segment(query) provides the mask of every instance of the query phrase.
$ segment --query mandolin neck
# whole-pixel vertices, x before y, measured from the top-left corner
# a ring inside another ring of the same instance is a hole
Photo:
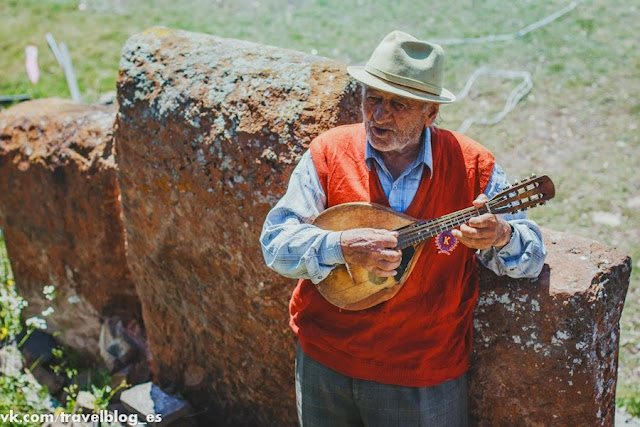
[[[399,233],[398,245],[401,250],[422,242],[441,233],[451,230],[475,217],[486,213],[499,214],[512,213],[525,210],[538,205],[542,205],[555,196],[555,186],[549,177],[545,175],[540,177],[533,175],[530,179],[508,186],[501,192],[494,196],[481,207],[470,207],[433,220],[419,221],[397,229]]]
[[[415,245],[444,232],[451,230],[473,218],[489,212],[491,208],[489,203],[479,208],[471,207],[444,216],[437,219],[425,221],[418,221],[414,223],[396,230],[399,232],[398,245],[400,249],[404,249],[410,246]]]

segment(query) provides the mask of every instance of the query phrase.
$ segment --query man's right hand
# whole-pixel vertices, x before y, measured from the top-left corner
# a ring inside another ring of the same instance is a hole
[[[398,233],[394,231],[390,231],[382,229],[364,228],[347,230],[342,232],[340,242],[344,258],[347,263],[353,265],[357,265],[381,277],[388,277],[393,276],[397,273],[395,269],[401,264],[402,254],[398,246]]]

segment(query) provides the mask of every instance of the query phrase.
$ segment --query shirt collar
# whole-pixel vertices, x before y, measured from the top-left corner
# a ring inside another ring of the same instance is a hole
[[[431,140],[431,130],[428,126],[423,133],[423,143],[418,157],[419,161],[428,167],[430,178],[433,176],[433,164]],[[378,151],[373,148],[367,138],[367,143],[365,157],[365,161],[368,168],[371,169],[374,160],[381,165],[385,165]]]

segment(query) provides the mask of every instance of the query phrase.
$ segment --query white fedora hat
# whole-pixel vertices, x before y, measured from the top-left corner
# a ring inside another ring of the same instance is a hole
[[[421,41],[406,33],[396,30],[387,35],[377,47],[368,62],[364,66],[350,66],[346,68],[350,75],[360,82],[368,86],[405,97],[435,103],[451,103],[455,101],[455,95],[442,86],[443,79],[444,51],[441,46],[425,41]]]

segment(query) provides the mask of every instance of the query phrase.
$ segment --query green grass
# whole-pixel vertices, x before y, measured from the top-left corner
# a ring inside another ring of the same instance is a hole
[[[470,45],[445,46],[447,53],[446,87],[457,93],[477,66],[531,71],[535,88],[504,121],[493,126],[473,125],[466,133],[493,149],[501,164],[514,179],[533,172],[550,174],[558,186],[557,198],[544,207],[530,213],[543,226],[588,237],[619,248],[632,256],[634,269],[622,321],[618,396],[627,401],[640,395],[640,310],[637,303],[640,296],[640,208],[628,206],[628,200],[640,197],[640,142],[638,124],[640,81],[640,60],[635,29],[640,18],[640,8],[627,0],[584,0],[568,15],[515,41]],[[69,46],[81,90],[87,102],[95,102],[102,93],[115,90],[120,50],[128,37],[152,26],[161,25],[283,47],[330,57],[349,64],[364,63],[381,38],[392,29],[401,29],[421,38],[470,37],[511,33],[566,6],[570,0],[547,0],[514,2],[503,0],[463,0],[456,2],[424,2],[371,0],[340,2],[336,0],[202,0],[179,2],[168,0],[129,1],[119,0],[82,0],[88,7],[80,11],[78,0],[1,0],[0,59],[1,68],[0,94],[28,93],[32,97],[69,96],[64,76],[44,41],[47,31]],[[456,129],[467,116],[498,111],[515,82],[504,82],[501,89],[489,84],[484,92],[480,84],[464,102],[443,109],[441,126]],[[40,53],[41,81],[32,86],[24,71],[24,49],[27,44],[37,44]],[[622,225],[612,227],[595,223],[592,214],[595,210],[620,214]]]

